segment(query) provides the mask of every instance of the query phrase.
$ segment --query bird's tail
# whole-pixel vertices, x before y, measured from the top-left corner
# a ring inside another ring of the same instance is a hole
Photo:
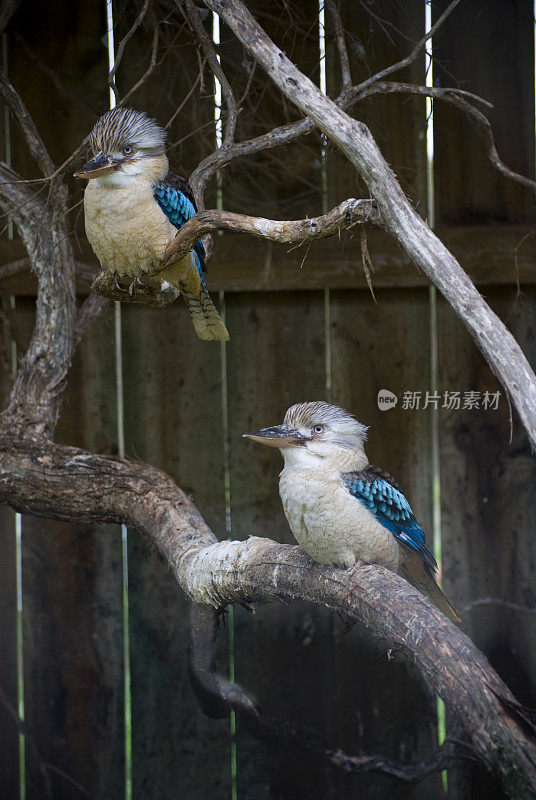
[[[448,618],[453,622],[460,623],[461,619],[455,610],[451,605],[436,582],[432,574],[422,561],[419,556],[412,554],[408,554],[409,558],[406,558],[399,569],[400,574],[404,577],[416,588],[423,594],[428,597],[435,606]]]
[[[229,335],[224,323],[213,304],[208,292],[202,283],[197,287],[195,292],[188,288],[181,282],[178,287],[186,302],[193,324],[196,333],[202,340],[210,340],[229,341]]]

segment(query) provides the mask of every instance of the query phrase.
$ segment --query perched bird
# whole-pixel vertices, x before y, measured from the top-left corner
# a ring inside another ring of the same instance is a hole
[[[177,288],[186,301],[197,335],[204,340],[229,340],[229,335],[209,296],[204,278],[205,254],[202,242],[198,241],[188,255],[155,277],[143,277],[158,268],[162,261],[166,247],[174,238],[177,230],[197,212],[189,185],[183,178],[170,172],[165,150],[166,131],[144,113],[126,108],[116,107],[103,115],[96,123],[88,139],[94,156],[74,176],[89,179],[84,196],[85,226],[88,239],[103,268],[121,277],[132,277],[131,292],[137,283],[166,288],[164,281]]]
[[[262,429],[243,435],[254,441],[280,449],[284,459],[284,468],[280,475],[280,493],[286,517],[297,542],[317,561],[327,565],[348,568],[359,562],[380,564],[400,574],[424,594],[451,620],[459,623],[460,619],[433,578],[438,565],[407,500],[391,476],[379,468],[369,464],[364,448],[368,428],[343,409],[321,402],[307,402],[292,406],[287,412],[282,425]]]

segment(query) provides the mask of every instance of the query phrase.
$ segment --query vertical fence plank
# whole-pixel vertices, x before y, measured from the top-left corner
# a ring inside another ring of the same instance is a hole
[[[482,597],[498,597],[508,600],[514,593],[502,574],[507,563],[520,586],[521,563],[532,551],[523,534],[529,514],[525,492],[520,498],[522,520],[504,519],[508,482],[526,462],[521,454],[526,445],[509,446],[506,404],[497,412],[456,409],[440,411],[440,437],[442,532],[446,590],[462,607]],[[435,76],[438,85],[460,85],[492,102],[494,109],[484,109],[492,124],[499,154],[509,167],[531,177],[534,173],[533,7],[525,0],[507,3],[470,1],[460,5],[434,38]],[[534,213],[534,193],[499,174],[489,162],[481,135],[457,110],[435,103],[435,173],[438,222],[532,221]],[[514,650],[521,652],[531,638],[526,632],[531,616],[520,611],[516,623],[497,605],[462,612],[465,626],[507,681],[511,679],[522,696],[531,684],[515,673],[514,664],[524,668],[512,655]],[[446,390],[475,391],[498,388],[467,333],[446,305],[440,304],[438,320],[439,354],[439,383]],[[467,765],[449,771],[449,797],[455,800],[470,797],[502,797],[502,789],[479,769]],[[529,314],[529,306],[520,302],[512,305],[511,292],[507,289],[483,293],[488,300],[492,299],[500,314],[523,335],[522,307]],[[443,6],[436,6],[434,14],[440,13]],[[520,605],[530,605],[526,598]]]
[[[428,294],[426,290],[382,290],[377,293],[377,305],[366,291],[333,292],[331,298],[331,328],[333,401],[355,413],[359,420],[371,426],[367,454],[371,463],[379,465],[398,478],[429,538],[431,534],[432,508],[432,471],[430,444],[430,410],[422,410],[425,393],[429,388],[429,366],[430,360]],[[434,699],[410,664],[396,657],[391,661],[382,649],[377,650],[362,631],[355,629],[337,646],[337,724],[343,736],[343,745],[353,752],[361,750],[387,753],[398,759],[426,757],[437,742]],[[359,797],[378,798],[396,794],[396,798],[425,798],[439,794],[441,784],[435,775],[415,786],[408,786],[387,777],[367,775],[359,778]],[[382,411],[377,408],[377,391],[386,388],[397,395],[399,401],[394,409]],[[405,391],[421,392],[421,410],[403,410],[403,396]],[[340,796],[350,796],[344,778],[339,779]]]
[[[424,33],[424,3],[419,0],[411,0],[402,4],[395,0],[385,0],[381,4],[341,3],[340,10],[354,84],[365,80],[373,74],[406,56]],[[394,94],[389,96],[375,96],[356,105],[351,113],[368,125],[384,156],[393,169],[404,190],[415,204],[422,216],[426,216],[426,115],[424,98]],[[368,196],[368,190],[359,180],[356,172],[342,153],[330,143],[328,147],[328,188],[329,206],[335,205],[348,197]],[[340,67],[331,18],[326,9],[327,49],[327,72],[328,92],[335,97],[341,90]],[[425,63],[424,55],[412,63],[398,79],[424,84]]]
[[[440,361],[441,387],[443,391],[461,391],[462,409],[442,409],[440,419],[442,526],[444,549],[444,589],[460,611],[464,628],[521,702],[532,708],[536,703],[536,595],[534,589],[536,574],[536,546],[534,540],[536,497],[535,463],[528,439],[515,415],[510,443],[510,411],[506,396],[463,326],[445,302],[439,305]],[[525,286],[519,297],[514,289],[489,288],[485,292],[486,299],[508,326],[532,363],[536,365],[536,291]],[[482,797],[503,798],[502,788],[481,769],[467,766],[449,772],[449,795],[455,798]],[[481,408],[485,391],[501,393],[498,410]],[[478,392],[478,408],[463,408],[463,392]]]
[[[333,401],[356,413],[359,419],[372,426],[367,450],[370,460],[398,476],[428,536],[432,537],[431,411],[402,410],[403,391],[430,391],[429,297],[427,291],[377,292],[377,306],[368,292],[330,292],[330,330]],[[393,757],[404,759],[407,753],[424,757],[435,747],[437,733],[434,698],[410,665],[396,659],[392,664],[362,631],[354,630],[336,645],[337,724],[346,747],[353,752],[361,750],[390,753]],[[426,213],[426,159],[425,138],[426,120],[424,99],[398,96],[372,98],[356,107],[354,115],[366,122],[402,186],[424,217]],[[363,79],[405,56],[424,31],[424,4],[417,1],[407,3],[387,2],[370,9],[363,4],[340,4],[354,82]],[[382,776],[369,775],[358,778],[359,797],[374,798],[396,793],[397,797],[426,798],[440,794],[439,778],[432,776],[417,786],[406,786]],[[366,193],[342,154],[330,147],[328,151],[328,193],[330,206],[360,191]],[[340,90],[340,72],[332,25],[328,15],[328,87],[333,94]],[[398,407],[385,413],[377,408],[377,391],[386,388],[398,395]],[[424,55],[411,65],[402,79],[424,84]],[[339,777],[339,796],[350,796],[346,779]]]
[[[23,554],[24,689],[27,727],[42,760],[63,771],[67,777],[50,771],[54,798],[69,800],[80,796],[79,784],[93,796],[121,796],[124,785],[123,758],[123,718],[121,544],[118,526],[79,526],[23,516]],[[84,340],[76,357],[58,431],[58,440],[92,449],[113,452],[115,445],[115,409],[113,357],[110,347],[111,321],[110,317],[99,321]],[[28,781],[27,798],[44,797],[43,781],[33,749],[27,746]]]
[[[258,293],[227,296],[227,318],[231,339],[228,349],[228,384],[232,537],[242,539],[250,535],[265,536],[283,542],[294,542],[284,515],[278,491],[278,474],[282,465],[279,453],[240,438],[245,431],[282,421],[286,409],[295,402],[322,398],[324,394],[323,298],[321,293]],[[276,718],[306,721],[327,735],[331,734],[331,687],[329,624],[328,615],[301,605],[285,606],[274,604],[257,608],[254,618],[241,609],[236,609],[235,658],[236,679],[251,691],[265,713]],[[333,778],[330,770],[316,759],[296,751],[281,750],[273,751],[253,739],[239,727],[237,733],[238,767],[238,796],[243,800],[262,800],[269,797],[288,798],[306,797],[312,800],[333,797]]]
[[[6,800],[17,800],[19,789],[19,767],[18,728],[10,709],[17,711],[17,623],[15,515],[13,510],[6,506],[0,506],[0,535],[1,539],[0,558],[0,688],[2,695],[0,702],[0,782],[2,793]],[[8,333],[4,328],[1,334],[6,360],[0,367],[0,408],[5,406],[11,386],[10,366],[11,342]]]
[[[229,796],[230,770],[228,721],[206,720],[193,694],[187,673],[186,652],[190,628],[189,605],[168,568],[135,532],[129,532],[130,635],[131,649],[133,741],[133,795],[156,800],[170,800],[180,795],[191,799]],[[125,437],[128,456],[145,460],[167,471],[187,493],[191,494],[200,511],[217,534],[223,533],[225,512],[221,404],[220,344],[197,340],[184,304],[179,302],[161,311],[132,306],[123,310]],[[218,665],[225,672],[225,662]]]
[[[491,122],[499,154],[508,167],[530,177],[534,175],[534,129],[533,4],[527,0],[511,0],[507,3],[496,0],[470,0],[457,7],[434,38],[435,78],[437,85],[458,85],[469,91],[477,93],[493,104],[493,109],[483,109]],[[484,140],[479,130],[456,109],[437,101],[434,108],[436,138],[435,159],[437,218],[443,222],[532,221],[534,217],[534,191],[500,175],[489,161]],[[434,14],[438,16],[446,2],[434,6]]]

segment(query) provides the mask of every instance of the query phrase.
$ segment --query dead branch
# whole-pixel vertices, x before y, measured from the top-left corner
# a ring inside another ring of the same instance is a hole
[[[260,64],[283,93],[303,112],[342,150],[364,179],[377,203],[386,228],[397,240],[412,260],[440,290],[461,318],[512,400],[532,443],[536,448],[536,378],[519,346],[506,327],[487,305],[454,257],[412,207],[382,155],[366,125],[351,118],[319,90],[285,55],[270,39],[239,0],[205,0],[206,5],[221,16],[249,52]],[[446,11],[456,4],[455,0]]]
[[[376,82],[361,91],[358,86],[353,88],[355,102],[377,94],[390,94],[397,93],[427,96],[453,105],[462,111],[481,131],[485,141],[487,155],[493,167],[507,177],[520,183],[536,191],[536,181],[518,173],[507,167],[499,156],[494,139],[491,123],[483,113],[468,101],[470,99],[490,106],[491,104],[479,97],[466,91],[453,88],[426,87],[407,83],[389,82]]]
[[[75,346],[78,345],[85,334],[103,312],[105,310],[111,307],[110,301],[95,294],[90,294],[82,304],[78,312],[75,331]]]
[[[54,172],[54,165],[37,129],[25,105],[5,74],[0,69],[0,94],[3,98],[17,122],[31,153],[44,176],[47,176]]]
[[[12,17],[20,4],[21,0],[4,0],[0,8],[0,34],[4,32],[8,25]]]
[[[273,719],[263,714],[240,685],[232,683],[216,671],[215,646],[220,616],[211,606],[194,603],[192,607],[192,620],[189,650],[189,673],[194,691],[204,713],[212,719],[224,719],[233,709],[253,736],[271,747],[292,747],[317,755],[336,768],[348,773],[377,772],[394,776],[406,782],[416,782],[433,773],[451,766],[455,760],[463,757],[475,760],[471,749],[451,736],[428,760],[413,764],[403,764],[383,755],[375,754],[349,755],[311,727],[299,722]]]
[[[236,127],[237,113],[237,106],[234,94],[226,75],[216,54],[213,45],[204,28],[198,11],[193,0],[185,0],[185,9],[186,17],[196,36],[203,50],[206,59],[214,75],[220,83],[226,104],[227,114],[222,147],[225,148],[232,144]],[[179,9],[184,10],[180,4]]]
[[[432,26],[426,35],[419,40],[415,45],[412,51],[404,58],[384,69],[379,71],[375,74],[357,86],[356,90],[364,90],[369,86],[387,76],[403,69],[413,63],[419,55],[424,47],[427,41],[432,38],[461,0],[452,0],[447,7]]]
[[[108,77],[108,83],[114,93],[116,101],[119,105],[120,100],[119,93],[115,81],[115,76],[122,60],[125,47],[129,40],[140,26],[147,12],[149,6],[150,0],[144,0],[141,8],[132,26],[121,40],[118,46],[113,65]]]
[[[327,608],[358,622],[375,632],[378,637],[413,660],[429,684],[442,697],[475,755],[493,772],[501,778],[508,792],[515,797],[536,796],[536,743],[530,718],[473,643],[402,578],[379,566],[367,565],[345,570],[326,567],[314,561],[299,548],[253,537],[241,542],[217,541],[190,499],[162,471],[142,463],[100,455],[53,443],[22,440],[5,428],[0,433],[0,500],[22,512],[78,522],[121,522],[143,534],[167,562],[180,586],[194,602],[219,607],[236,602],[300,601]],[[207,653],[198,657],[207,666]]]
[[[326,0],[326,7],[332,19],[339,58],[342,82],[342,90],[352,86],[350,63],[347,50],[344,31],[338,9],[335,0]]]
[[[157,61],[159,41],[159,25],[158,20],[154,17],[153,24],[153,35],[150,60],[147,69],[141,77],[121,99],[119,104],[124,105],[129,98],[143,85],[154,71]]]
[[[162,269],[166,268],[170,263],[183,257],[198,239],[211,232],[223,230],[245,233],[258,237],[285,243],[304,243],[332,236],[359,223],[367,223],[380,224],[380,217],[374,202],[369,200],[349,198],[326,214],[318,217],[300,220],[277,221],[230,212],[213,210],[198,213],[181,228],[166,249]]]

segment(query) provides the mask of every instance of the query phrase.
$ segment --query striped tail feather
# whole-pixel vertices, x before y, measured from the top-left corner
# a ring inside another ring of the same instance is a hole
[[[230,337],[224,323],[213,304],[208,292],[203,284],[198,285],[195,293],[188,289],[184,283],[180,282],[178,287],[186,302],[193,324],[196,334],[203,340],[228,341]]]
[[[407,552],[404,556],[403,561],[399,568],[398,572],[412,584],[416,589],[429,598],[432,603],[448,618],[455,623],[460,623],[461,619],[444,594],[439,586],[436,582],[430,569],[416,554]]]

